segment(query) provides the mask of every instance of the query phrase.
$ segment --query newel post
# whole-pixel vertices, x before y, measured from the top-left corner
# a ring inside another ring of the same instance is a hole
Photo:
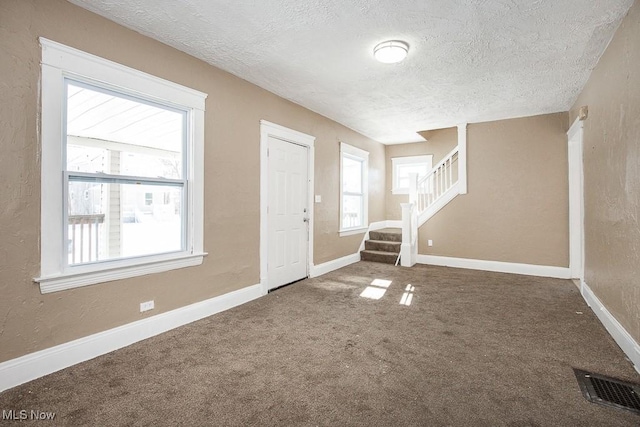
[[[402,215],[402,230],[401,259],[401,266],[408,267],[414,266],[415,261],[413,256],[413,245],[415,240],[413,236],[413,231],[412,216],[414,215],[415,205],[414,203],[401,203]]]

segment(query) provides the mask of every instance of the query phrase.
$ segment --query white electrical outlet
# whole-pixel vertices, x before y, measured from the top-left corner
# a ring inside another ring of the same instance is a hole
[[[154,300],[149,301],[140,303],[140,312],[143,312],[148,311],[154,309]]]
[[[321,203],[321,195],[315,195],[315,203]]]
[[[428,245],[429,247],[433,246],[433,240],[428,240]]]

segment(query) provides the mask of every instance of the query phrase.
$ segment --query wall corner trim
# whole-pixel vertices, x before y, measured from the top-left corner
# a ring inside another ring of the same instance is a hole
[[[262,296],[262,287],[258,284],[227,293],[222,295],[114,328],[0,363],[0,392],[27,382],[135,343],[187,324],[246,303]]]
[[[326,274],[330,272],[349,265],[360,261],[360,252],[352,254],[317,265],[313,265],[310,272],[310,277],[313,278]]]
[[[630,360],[633,364],[637,372],[640,373],[640,346],[627,331],[609,311],[585,282],[581,280],[581,295],[603,325],[607,331]]]
[[[558,278],[563,279],[569,279],[571,275],[569,268],[563,267],[549,266],[493,261],[427,255],[418,255],[417,257],[417,263],[422,264],[468,269],[517,274],[534,276]]]

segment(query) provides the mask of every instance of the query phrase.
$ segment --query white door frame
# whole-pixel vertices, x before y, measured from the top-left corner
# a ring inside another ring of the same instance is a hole
[[[569,237],[570,241],[569,252],[569,266],[571,278],[584,279],[584,179],[583,152],[583,121],[577,118],[570,128],[567,133],[568,141],[568,171],[569,193]]]
[[[268,201],[268,161],[267,150],[269,137],[273,137],[296,144],[308,147],[308,207],[309,219],[308,226],[309,230],[308,249],[307,275],[309,275],[313,266],[314,216],[313,202],[314,194],[314,149],[315,137],[260,119],[260,282],[263,295],[267,293],[269,288],[268,283],[268,217],[267,213]]]

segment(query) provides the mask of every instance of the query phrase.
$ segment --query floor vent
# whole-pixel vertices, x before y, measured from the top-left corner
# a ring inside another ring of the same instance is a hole
[[[640,385],[622,381],[608,377],[580,370],[573,368],[583,394],[586,399],[594,403],[630,411],[640,415]]]

